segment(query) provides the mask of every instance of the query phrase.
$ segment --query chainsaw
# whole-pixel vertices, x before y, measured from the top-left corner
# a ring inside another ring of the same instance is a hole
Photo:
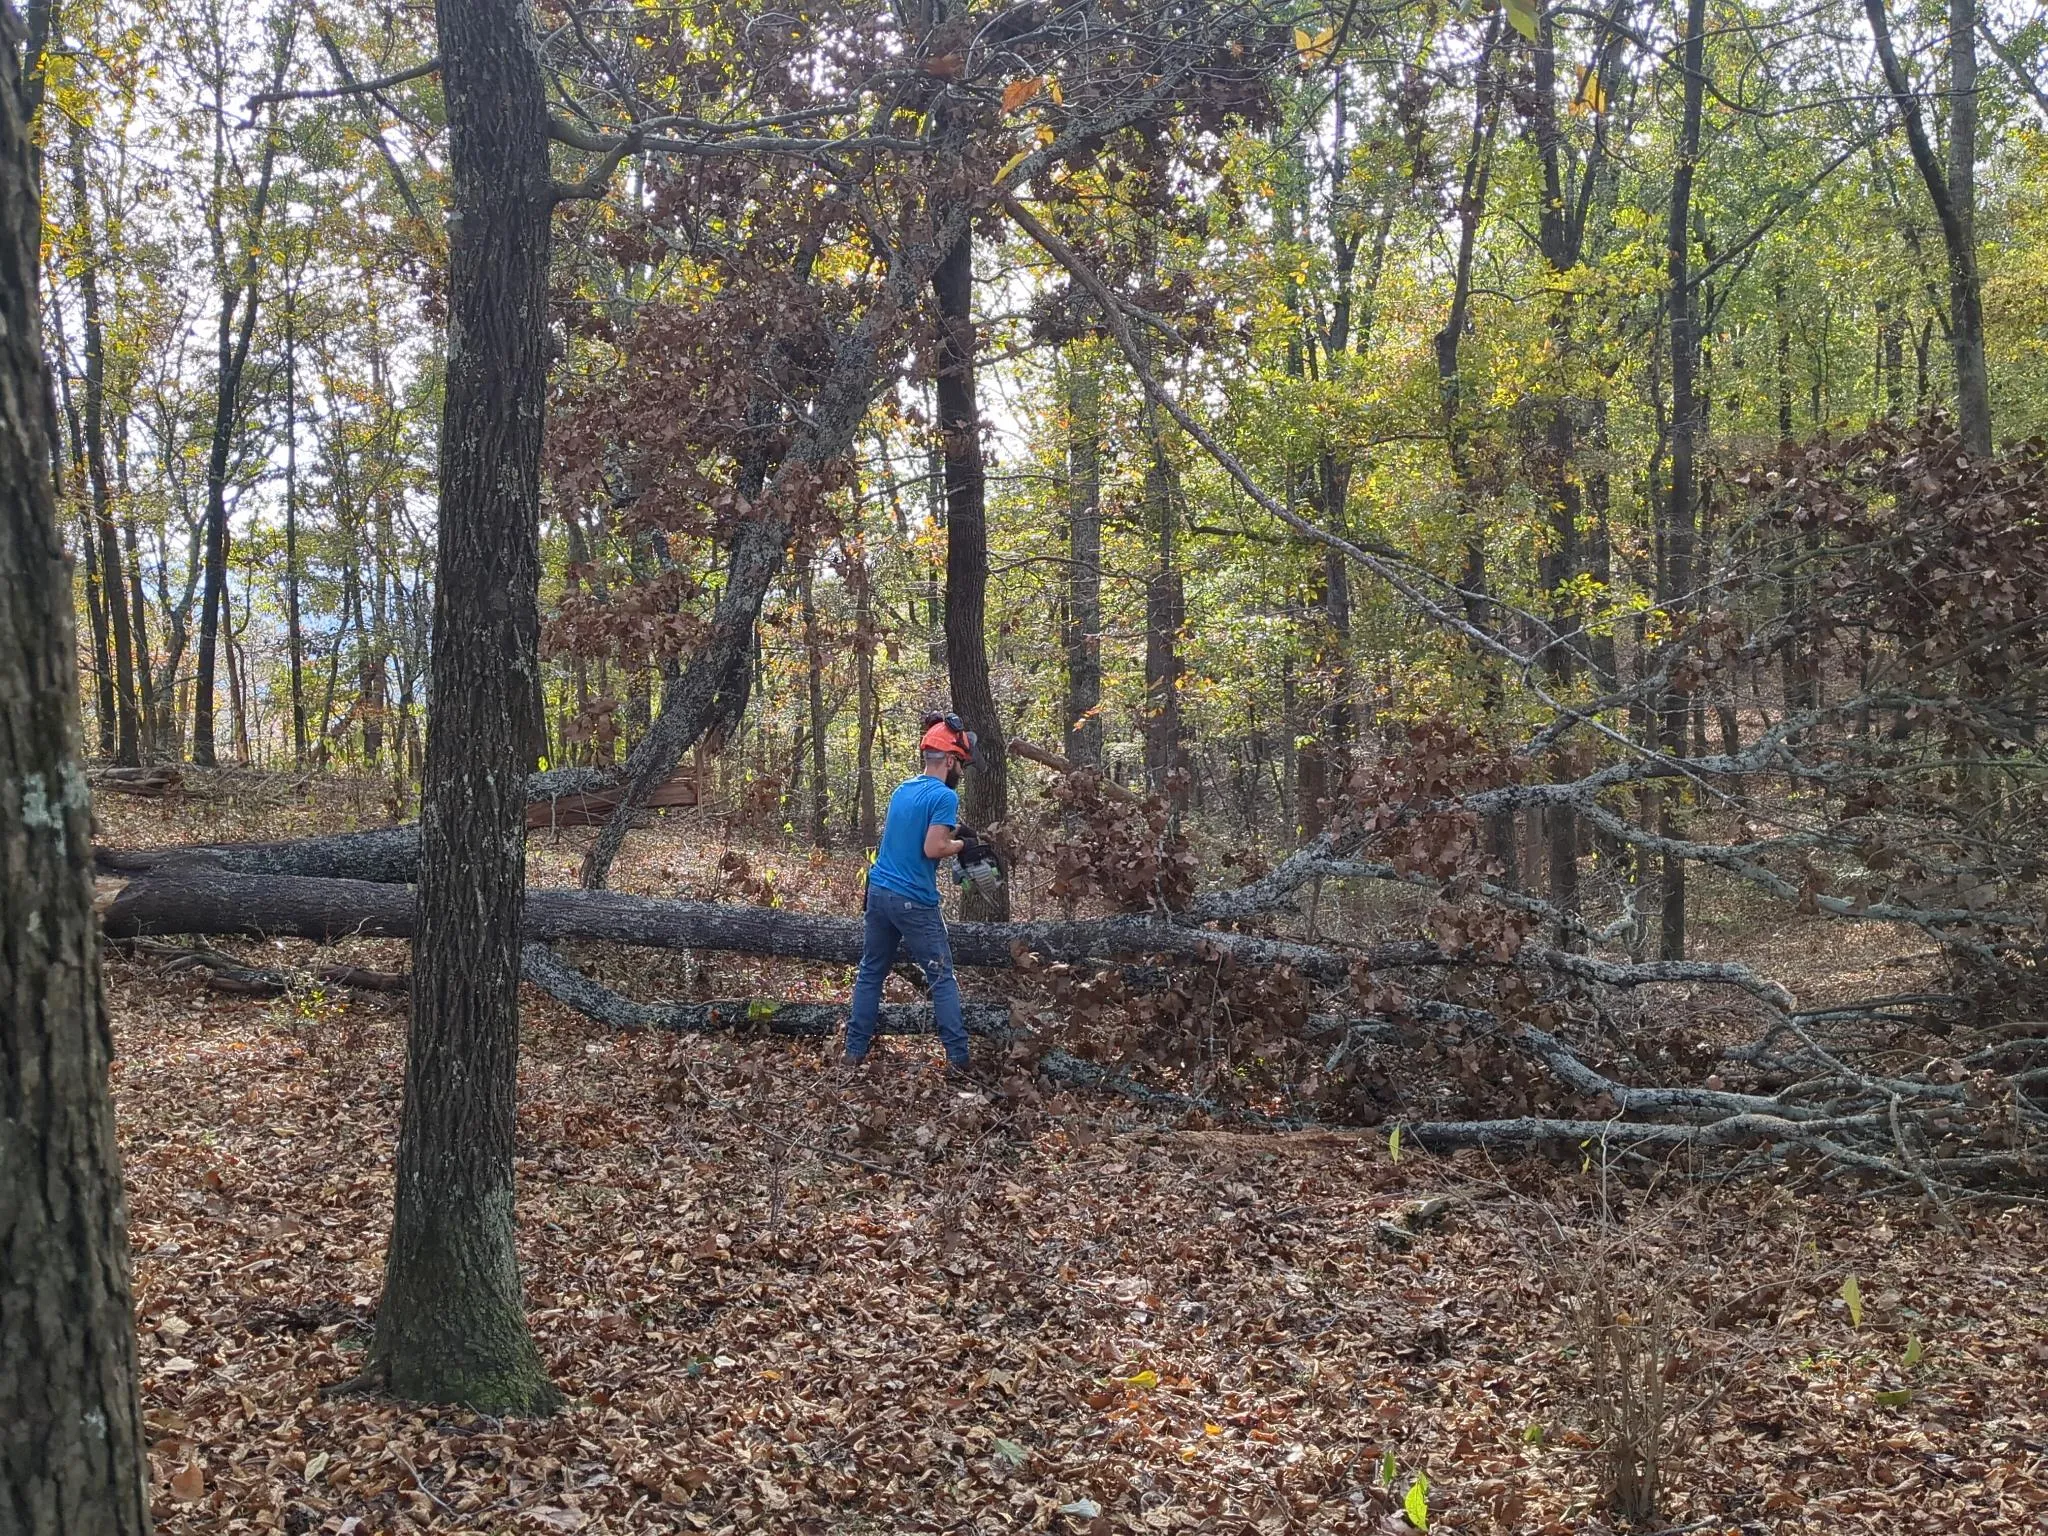
[[[991,893],[1000,888],[1004,880],[1004,873],[998,855],[971,827],[961,826],[956,829],[956,834],[965,845],[955,859],[955,882],[965,889],[981,894]]]

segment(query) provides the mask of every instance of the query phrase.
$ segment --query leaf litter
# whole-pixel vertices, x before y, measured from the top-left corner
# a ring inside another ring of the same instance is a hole
[[[1665,1481],[1669,1523],[1705,1532],[2037,1532],[2048,1501],[2048,1226],[2038,1209],[1930,1211],[1787,1183],[1612,1188],[1591,1160],[1434,1158],[1373,1132],[1264,1134],[1181,1125],[1025,1083],[990,1104],[950,1091],[925,1045],[896,1045],[847,1086],[815,1043],[615,1036],[527,991],[518,1144],[520,1247],[534,1334],[567,1406],[542,1422],[320,1393],[359,1370],[379,1291],[403,1058],[402,1000],[382,997],[230,998],[109,956],[153,1509],[163,1533],[1001,1531],[1391,1532],[1601,1533],[1602,1473],[1571,1304],[1584,1234],[1640,1229],[1641,1281],[1685,1292],[1696,1324],[1663,1368],[1674,1395],[1722,1369]],[[1456,1196],[1453,1218],[1392,1245],[1377,1230],[1438,1196]]]

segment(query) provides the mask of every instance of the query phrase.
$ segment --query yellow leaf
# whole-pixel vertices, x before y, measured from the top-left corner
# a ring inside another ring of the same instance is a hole
[[[1429,1484],[1425,1474],[1418,1473],[1403,1499],[1403,1511],[1409,1523],[1418,1531],[1426,1531],[1428,1527],[1428,1508],[1427,1495]]]
[[[1004,89],[1001,100],[1002,110],[1006,113],[1015,112],[1038,94],[1046,84],[1045,77],[1035,76],[1011,81]]]
[[[1005,181],[1032,152],[1029,147],[1014,154],[997,172],[993,182],[999,185]]]
[[[1301,27],[1296,27],[1293,32],[1300,68],[1307,70],[1329,59],[1334,53],[1336,34],[1336,26],[1330,25],[1313,34]]]
[[[1127,1385],[1143,1390],[1150,1390],[1157,1387],[1160,1379],[1156,1371],[1146,1368],[1124,1379]]]
[[[1390,1133],[1388,1144],[1391,1161],[1398,1163],[1401,1156],[1401,1129],[1397,1124]]]
[[[1223,1432],[1222,1426],[1213,1422],[1205,1422],[1204,1433],[1210,1437],[1220,1436]]]
[[[1855,1275],[1851,1274],[1843,1282],[1840,1294],[1847,1308],[1853,1328],[1861,1328],[1863,1308],[1860,1286]]]
[[[1607,111],[1607,94],[1595,69],[1588,67],[1581,72],[1580,82],[1574,105],[1598,114]]]
[[[1057,79],[1053,77],[1046,77],[1046,84],[1048,92],[1055,105],[1063,105],[1064,101],[1063,91]]]
[[[1505,8],[1508,21],[1530,43],[1539,43],[1539,19],[1538,0],[1505,0]]]

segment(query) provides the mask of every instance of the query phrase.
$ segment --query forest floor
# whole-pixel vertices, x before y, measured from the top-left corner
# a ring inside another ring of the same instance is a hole
[[[1587,1160],[1433,1158],[1369,1132],[1264,1133],[1187,1126],[1084,1095],[988,1104],[948,1090],[927,1042],[896,1043],[851,1087],[834,1077],[824,1043],[614,1035],[528,991],[521,1078],[519,1228],[533,1325],[566,1407],[533,1423],[319,1393],[358,1368],[379,1292],[402,1069],[403,1000],[370,994],[226,997],[150,961],[109,956],[116,1094],[130,1185],[144,1401],[159,1531],[208,1532],[1096,1531],[1361,1532],[1407,1530],[1398,1509],[1419,1490],[1431,1530],[1604,1533],[1602,1417],[1632,1402],[1599,1339],[1635,1349],[1681,1434],[1663,1453],[1662,1527],[1700,1532],[2041,1532],[2048,1499],[2048,1226],[2039,1208],[1934,1210],[1801,1181],[1620,1178]],[[720,875],[723,837],[682,816],[634,837],[619,885],[673,893],[771,875],[791,905],[850,908],[856,865],[760,842]],[[272,801],[102,805],[108,841],[134,843],[316,831],[349,811]],[[1880,972],[1910,945],[1888,938],[1845,947],[1737,914],[1705,928],[1713,948],[1765,951],[1824,990],[1824,969]],[[718,958],[716,995],[844,995],[846,974]],[[534,839],[535,879],[566,884],[580,843]],[[1453,1204],[1410,1237],[1384,1229],[1437,1195]],[[401,967],[401,947],[362,943],[350,957]]]

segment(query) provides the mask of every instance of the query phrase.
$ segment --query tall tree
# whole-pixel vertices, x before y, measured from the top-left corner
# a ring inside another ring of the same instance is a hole
[[[539,472],[547,362],[546,324],[552,205],[545,98],[527,0],[438,0],[437,19],[452,171],[445,392],[440,439],[440,489],[418,904],[403,1118],[397,1160],[394,1221],[368,1376],[408,1399],[463,1403],[491,1413],[548,1411],[557,1401],[527,1327],[514,1242],[514,1139],[526,779],[535,755]]]
[[[1966,449],[1974,455],[1987,456],[1992,452],[1992,423],[1985,352],[1981,281],[1975,229],[1978,99],[1976,40],[1978,24],[1978,0],[1949,0],[1948,144],[1946,169],[1929,135],[1919,98],[1900,63],[1891,35],[1885,0],[1863,0],[1883,72],[1907,135],[1911,156],[1927,190],[1941,230],[1948,268],[1949,330],[1956,381],[1957,416]]]
[[[975,368],[976,330],[972,312],[972,236],[964,232],[942,258],[932,280],[941,328],[936,395],[944,470],[947,545],[944,632],[953,709],[978,736],[977,764],[966,780],[963,812],[970,824],[985,829],[1004,819],[1008,806],[1004,728],[990,682],[986,635],[986,592],[989,574],[985,478]],[[1007,887],[991,891],[971,887],[963,893],[962,915],[965,920],[1008,920]]]
[[[225,62],[215,78],[215,99],[212,104],[214,184],[209,202],[209,233],[218,285],[215,394],[208,455],[201,612],[193,711],[193,761],[207,767],[216,762],[214,735],[216,660],[227,593],[228,525],[227,484],[235,440],[242,421],[243,385],[257,317],[264,250],[264,228],[279,147],[276,102],[271,103],[255,189],[243,211],[238,250],[229,236],[228,135],[230,124]],[[297,23],[297,6],[287,5],[274,42],[273,94],[278,90],[289,67]]]
[[[1065,754],[1078,765],[1099,770],[1102,765],[1103,724],[1100,714],[1102,680],[1101,507],[1102,386],[1100,367],[1091,350],[1079,345],[1069,350],[1065,375],[1068,446],[1068,557],[1064,628],[1066,691],[1064,707]]]
[[[112,695],[116,709],[115,762],[126,766],[140,763],[140,736],[130,604],[115,521],[106,448],[104,331],[99,278],[100,252],[94,238],[84,133],[74,124],[67,150],[76,235],[80,243],[79,268],[84,354],[84,402],[82,437],[89,496],[92,538],[96,547],[100,590],[112,646]]]
[[[40,345],[37,288],[42,222],[30,118],[40,52],[23,59],[24,29],[10,4],[0,6],[0,594],[0,865],[0,1193],[0,1529],[17,1536],[145,1536],[149,1529],[126,1218],[108,1077],[112,1044],[100,980],[97,924],[92,907],[90,797],[80,765],[80,724],[70,579],[58,534],[51,471],[56,422]]]
[[[1700,151],[1705,81],[1705,0],[1688,0],[1681,56],[1681,117],[1667,218],[1666,257],[1671,375],[1670,470],[1664,510],[1663,565],[1658,598],[1672,624],[1693,604],[1697,448],[1705,425],[1698,376],[1700,352],[1696,286],[1691,272],[1692,194]],[[1665,960],[1683,960],[1686,946],[1687,887],[1685,859],[1667,851],[1663,872],[1659,950]],[[1674,757],[1684,757],[1691,693],[1674,689],[1661,702],[1660,746]],[[1681,837],[1677,793],[1664,792],[1661,829],[1666,837]]]

